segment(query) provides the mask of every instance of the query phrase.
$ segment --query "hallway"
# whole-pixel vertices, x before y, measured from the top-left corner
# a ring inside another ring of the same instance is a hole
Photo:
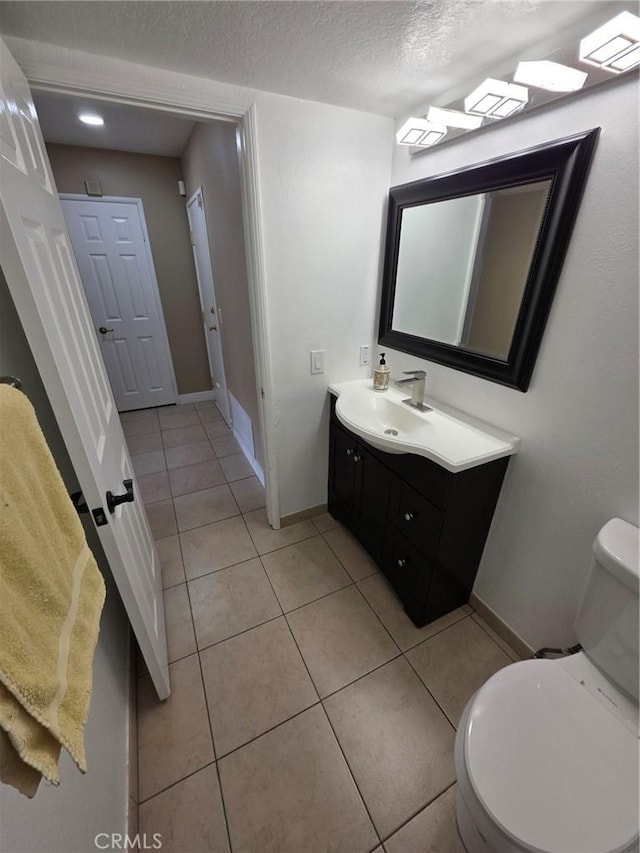
[[[262,488],[214,405],[198,404],[122,415],[123,426],[162,564],[172,691],[167,703],[158,703],[148,675],[138,679],[138,770],[139,832],[162,834],[162,850],[178,853],[308,853],[324,851],[407,853],[464,853],[455,828],[453,748],[455,729],[467,698],[494,672],[518,658],[467,605],[420,630],[413,626],[380,573],[354,539],[325,512],[276,531],[267,526]]]

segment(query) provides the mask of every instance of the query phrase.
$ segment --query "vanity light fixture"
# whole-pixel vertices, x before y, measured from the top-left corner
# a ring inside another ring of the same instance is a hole
[[[582,88],[587,78],[587,73],[571,67],[547,60],[538,61],[523,61],[518,64],[514,77],[514,82],[528,85],[554,92],[573,92]]]
[[[466,97],[464,102],[465,112],[475,115],[484,116],[492,118],[503,118],[511,115],[524,107],[528,101],[528,91],[526,87],[491,78],[487,78],[479,87]]]
[[[429,121],[425,119],[412,117],[407,120],[397,133],[396,138],[398,144],[419,147],[429,147],[435,144],[446,135],[447,131],[446,125]]]
[[[476,129],[482,125],[483,117],[468,114],[460,111],[431,106],[429,109],[426,120],[453,128]]]
[[[640,64],[640,18],[628,11],[624,11],[580,41],[580,62],[614,73],[622,73]]]
[[[81,114],[78,116],[79,120],[88,125],[93,126],[104,126],[104,120],[101,116],[94,114],[87,114]]]

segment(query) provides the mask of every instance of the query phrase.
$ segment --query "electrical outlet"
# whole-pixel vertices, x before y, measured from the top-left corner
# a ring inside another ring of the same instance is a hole
[[[359,362],[360,366],[366,366],[370,364],[370,345],[360,345],[360,360]]]
[[[325,350],[315,350],[310,352],[311,362],[311,374],[320,374],[324,373],[324,360]]]

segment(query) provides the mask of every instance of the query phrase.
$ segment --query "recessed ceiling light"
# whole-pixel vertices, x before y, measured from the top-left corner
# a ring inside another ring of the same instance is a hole
[[[640,52],[638,48],[640,41],[640,18],[628,11],[624,11],[602,26],[584,38],[580,43],[580,62],[614,73],[622,73],[640,63]]]
[[[470,115],[460,111],[436,107],[430,107],[427,116],[427,120],[436,123],[446,125],[447,127],[469,129],[476,129],[480,127],[482,123],[482,117]]]
[[[528,103],[528,91],[526,87],[491,78],[488,78],[464,100],[465,112],[477,115],[498,118],[506,117],[516,112]]]
[[[429,121],[425,119],[412,117],[408,119],[396,134],[397,143],[403,145],[422,147],[429,147],[436,143],[446,135],[447,129],[445,125]]]
[[[569,92],[576,91],[582,88],[587,78],[587,73],[558,63],[546,60],[537,61],[519,62],[514,77],[514,82],[533,86],[555,92]]]
[[[101,116],[94,114],[79,114],[79,120],[88,125],[95,126],[100,126],[104,125],[104,120]]]

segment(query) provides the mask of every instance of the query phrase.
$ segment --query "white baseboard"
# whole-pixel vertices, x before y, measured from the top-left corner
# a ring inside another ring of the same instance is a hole
[[[232,421],[232,432],[260,482],[264,487],[265,483],[264,473],[262,468],[255,458],[255,449],[252,422],[248,415],[231,392],[228,392]]]
[[[178,404],[185,404],[209,401],[214,399],[214,394],[213,390],[209,390],[205,391],[196,392],[178,395]]]

